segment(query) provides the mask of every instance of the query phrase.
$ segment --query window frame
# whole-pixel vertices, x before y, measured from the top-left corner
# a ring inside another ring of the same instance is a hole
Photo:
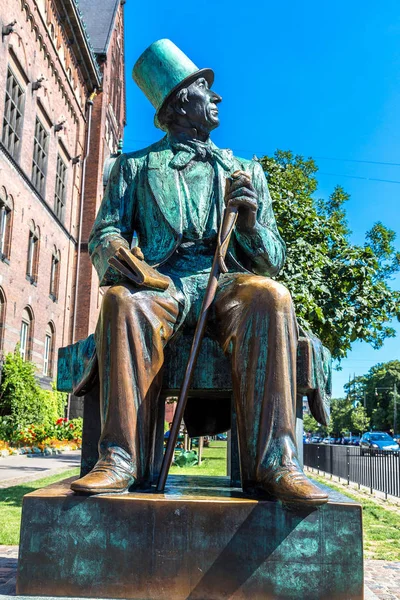
[[[63,158],[60,152],[57,153],[56,172],[55,186],[54,199],[54,212],[60,221],[64,223],[65,217],[66,204],[67,188],[67,178],[68,166],[66,162]],[[63,168],[62,169],[61,175],[59,167]]]
[[[29,306],[26,306],[23,311],[22,315],[20,333],[20,354],[24,361],[30,361],[32,357],[33,343],[34,319],[33,312]]]
[[[47,169],[49,150],[50,133],[45,127],[38,115],[36,114],[32,162],[31,182],[35,188],[42,197],[45,197],[46,182],[47,176]]]
[[[2,351],[4,346],[4,337],[6,317],[6,309],[7,305],[6,296],[2,287],[0,287],[0,351]]]
[[[0,190],[0,259],[5,262],[9,263],[11,250],[12,228],[13,221],[14,201],[12,196],[8,194],[6,188],[3,186]]]
[[[50,282],[49,295],[53,302],[57,302],[59,295],[60,270],[61,266],[61,257],[60,252],[55,246],[52,255],[50,277]]]
[[[38,275],[39,260],[40,244],[40,231],[39,227],[35,227],[34,223],[32,221],[29,229],[28,246],[27,260],[26,269],[26,278],[32,285],[37,285]]]
[[[55,328],[52,322],[49,322],[46,328],[44,349],[43,358],[43,367],[42,372],[44,377],[53,378],[54,353],[55,333]]]
[[[7,150],[15,160],[19,159],[22,135],[25,104],[25,89],[21,84],[19,79],[16,75],[13,68],[8,63],[7,70],[5,90],[4,108],[2,128],[2,142]],[[16,100],[13,93],[15,89],[19,89],[20,94]],[[10,94],[9,83],[10,78],[17,84],[13,85]],[[10,107],[8,111],[8,102]],[[13,137],[12,142],[9,140]]]

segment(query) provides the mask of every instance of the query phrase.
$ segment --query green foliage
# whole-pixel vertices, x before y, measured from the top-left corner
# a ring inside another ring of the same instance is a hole
[[[77,418],[72,420],[69,420],[65,418],[59,418],[56,422],[53,428],[50,429],[51,433],[50,437],[54,437],[61,441],[65,440],[70,441],[82,437],[82,428],[83,422],[81,418]]]
[[[0,417],[9,417],[4,426],[8,425],[15,429],[35,425],[52,426],[57,419],[63,415],[66,402],[66,395],[56,391],[46,391],[39,386],[35,377],[35,365],[22,359],[17,348],[14,353],[7,354],[3,367],[2,382],[0,389]]]
[[[315,433],[320,431],[321,427],[321,426],[312,416],[308,414],[304,414],[303,419],[303,426],[304,432],[309,433]]]
[[[386,431],[394,429],[394,417],[395,385],[397,388],[397,430],[392,433],[399,433],[400,427],[400,360],[395,360],[384,363],[380,363],[371,368],[366,375],[356,377],[345,386],[348,395],[352,400],[356,400],[363,404],[365,395],[367,414],[371,421],[371,426],[373,429]]]
[[[400,268],[400,255],[394,248],[395,233],[380,223],[376,223],[366,235],[365,245],[352,245],[344,207],[350,196],[338,185],[327,200],[315,200],[314,195],[317,190],[317,166],[313,160],[294,155],[290,152],[277,151],[273,157],[265,157],[260,159],[267,176],[279,230],[287,245],[287,262],[279,278],[291,291],[300,325],[313,331],[331,351],[334,358],[340,359],[346,356],[354,340],[364,340],[376,348],[381,347],[385,339],[395,335],[395,330],[389,326],[390,319],[397,317],[400,321],[400,292],[391,290],[389,283],[392,276]]]
[[[361,434],[369,429],[369,422],[370,420],[363,406],[359,405],[355,406],[350,398],[346,398],[344,399],[333,399],[331,402],[331,418],[329,428],[330,432],[338,436],[343,433],[349,432]]]

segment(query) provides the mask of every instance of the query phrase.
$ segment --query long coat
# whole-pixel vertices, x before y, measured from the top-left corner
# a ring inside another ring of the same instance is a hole
[[[182,238],[182,201],[179,183],[179,169],[170,166],[174,156],[166,136],[159,142],[141,151],[120,155],[112,170],[106,191],[89,239],[89,252],[100,281],[100,285],[107,286],[121,281],[122,276],[107,264],[108,259],[115,251],[116,245],[130,246],[135,234],[146,261],[153,266],[164,264],[179,246]],[[259,206],[255,230],[250,235],[236,230],[230,247],[230,270],[234,272],[248,271],[265,276],[275,276],[283,266],[285,258],[285,245],[277,229],[266,178],[261,166],[257,161],[235,158],[230,150],[220,150],[213,146],[217,156],[217,199],[222,213],[226,180],[233,172],[240,169],[249,173],[254,187],[258,195]]]
[[[121,282],[124,276],[108,265],[108,258],[114,254],[118,246],[131,247],[135,237],[148,264],[155,266],[165,263],[180,245],[182,238],[182,201],[179,182],[179,167],[173,167],[174,154],[166,137],[159,142],[141,151],[120,155],[112,170],[105,194],[89,239],[89,252],[102,286],[109,286]],[[235,230],[229,249],[227,265],[231,272],[251,272],[264,276],[275,276],[283,266],[285,258],[285,245],[277,229],[266,178],[261,166],[257,161],[235,158],[230,150],[221,150],[213,145],[217,170],[215,197],[219,205],[219,214],[223,213],[224,193],[227,178],[237,169],[248,172],[258,196],[257,222],[252,235]],[[199,402],[193,403],[189,402],[185,417],[187,428],[198,435],[212,434],[228,429],[230,422],[230,406],[225,403],[204,402],[200,408]],[[97,361],[94,355],[75,394],[83,394],[97,369]]]

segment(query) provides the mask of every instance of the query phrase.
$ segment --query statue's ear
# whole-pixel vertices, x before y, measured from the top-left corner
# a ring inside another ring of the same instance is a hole
[[[174,108],[175,112],[176,112],[181,115],[186,115],[186,112],[182,105],[181,101],[179,101],[175,104]]]

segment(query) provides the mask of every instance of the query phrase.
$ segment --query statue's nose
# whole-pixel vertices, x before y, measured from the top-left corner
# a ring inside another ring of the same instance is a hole
[[[216,93],[214,92],[212,92],[212,101],[215,103],[220,103],[222,101],[222,97]]]

